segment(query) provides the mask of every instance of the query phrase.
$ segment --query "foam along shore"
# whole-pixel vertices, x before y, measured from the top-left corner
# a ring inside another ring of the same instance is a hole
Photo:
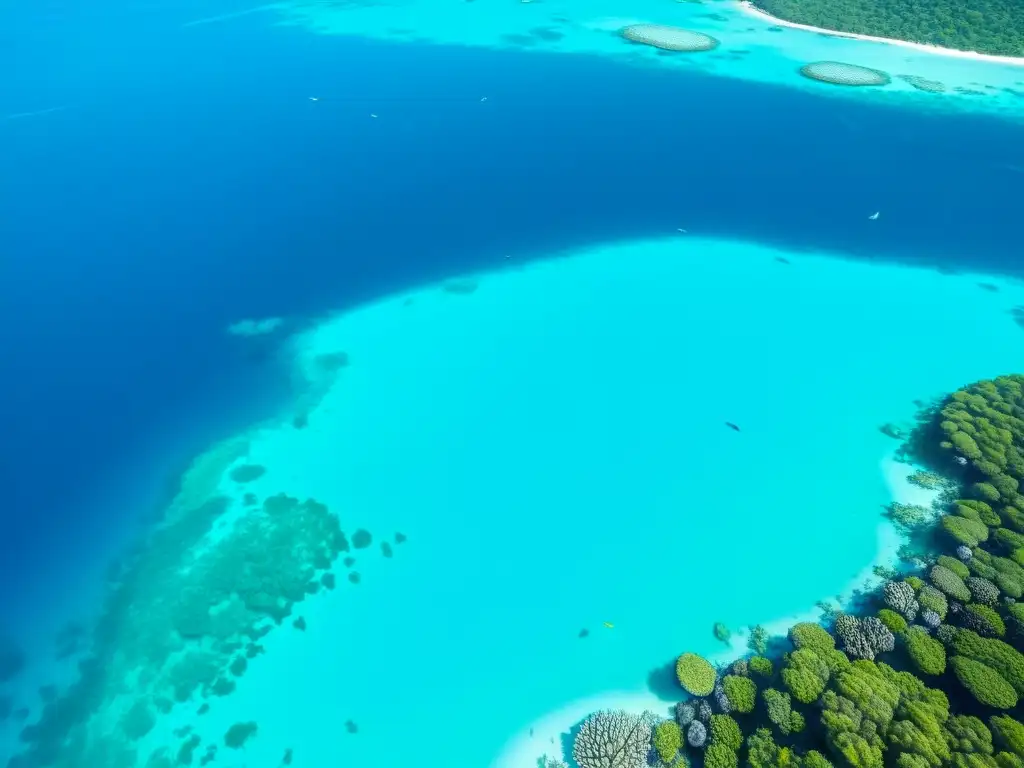
[[[772,24],[805,31],[832,35],[837,37],[898,46],[936,55],[1024,67],[1024,57],[1013,57],[953,49],[934,45],[882,37],[837,31],[789,21],[774,16],[756,7],[748,0],[739,0],[737,5],[742,12]]]

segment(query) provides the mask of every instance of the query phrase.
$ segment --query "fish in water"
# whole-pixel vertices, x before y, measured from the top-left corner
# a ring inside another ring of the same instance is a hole
[[[578,636],[580,638],[584,638],[588,636],[589,634],[589,630],[585,628],[579,631]]]
[[[604,622],[603,625],[607,628],[614,628],[614,624],[610,622]]]
[[[791,263],[789,260],[783,257],[776,257],[775,260],[776,262],[787,265],[790,265]]]
[[[739,427],[735,423],[729,422],[725,422],[725,425],[733,430],[737,432],[741,431]]]

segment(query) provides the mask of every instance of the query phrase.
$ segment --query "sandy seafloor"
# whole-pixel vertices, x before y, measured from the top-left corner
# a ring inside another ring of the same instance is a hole
[[[275,630],[232,694],[197,719],[193,707],[176,709],[141,743],[139,766],[155,747],[178,744],[170,731],[190,723],[205,743],[220,743],[230,723],[255,719],[260,731],[242,752],[221,751],[214,766],[274,768],[292,747],[295,766],[356,765],[533,768],[540,754],[557,754],[565,731],[597,707],[665,710],[679,697],[665,668],[684,649],[725,659],[738,651],[714,640],[711,625],[720,620],[738,632],[758,622],[777,630],[870,577],[872,563],[892,563],[900,539],[879,514],[889,500],[928,501],[904,479],[910,468],[891,461],[894,444],[877,427],[912,417],[915,403],[980,378],[1022,369],[1021,332],[1008,310],[1024,303],[1024,285],[1012,280],[769,250],[754,244],[675,234],[659,240],[610,243],[470,277],[457,292],[430,285],[340,314],[285,342],[299,380],[308,382],[293,409],[252,428],[250,460],[267,466],[268,474],[243,490],[314,497],[338,513],[346,531],[365,526],[380,536],[408,535],[391,560],[357,552],[358,586],[340,578],[339,590],[311,597],[298,608],[309,628]],[[564,0],[440,5],[423,1],[372,5],[292,2],[253,10],[313,32],[496,47],[511,46],[629,58],[638,64],[693,68],[850,98],[914,100],[915,108],[997,112],[1014,119],[1024,103],[1024,69],[778,28],[748,17],[730,3],[635,2],[627,15],[607,0],[580,6]],[[884,89],[845,90],[807,81],[795,72],[802,63],[838,60],[941,81],[956,92],[925,95],[898,79]],[[676,24],[715,35],[724,45],[712,54],[667,56],[621,42],[616,30],[635,21]],[[70,680],[70,668],[35,665],[19,683],[15,699],[38,712],[37,685]],[[343,350],[352,362],[327,388],[314,372],[316,356]],[[19,727],[10,720],[0,731],[8,751]],[[291,425],[298,409],[309,415],[306,429]],[[229,23],[231,18],[196,19],[188,24]],[[225,478],[223,488],[237,497],[243,491]]]
[[[322,0],[291,0],[281,3],[255,5],[244,13],[265,13],[286,23],[300,26],[316,33],[499,48],[522,48],[578,54],[595,54],[629,61],[642,66],[680,67],[753,81],[813,90],[836,97],[881,99],[890,103],[913,103],[915,108],[1017,115],[1024,109],[1024,66],[960,58],[784,27],[747,14],[735,0],[676,1],[668,0],[635,0],[629,4],[608,0],[581,3],[575,0],[502,0],[438,3],[431,0],[392,0],[388,2],[326,2]],[[672,53],[626,42],[618,35],[623,26],[640,23],[664,24],[702,32],[721,41],[714,51],[699,53]],[[815,82],[799,75],[800,66],[820,60],[843,62],[881,70],[894,77],[890,84],[881,88],[845,88]],[[907,75],[941,83],[948,89],[943,93],[921,92],[899,77]],[[228,21],[232,15],[192,19],[190,25]]]

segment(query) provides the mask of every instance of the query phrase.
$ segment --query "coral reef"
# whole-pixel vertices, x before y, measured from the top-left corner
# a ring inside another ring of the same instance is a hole
[[[684,701],[676,704],[675,711],[676,722],[683,728],[685,728],[696,719],[697,713],[697,709],[696,704],[690,701]]]
[[[687,742],[691,747],[698,748],[702,748],[705,744],[707,736],[707,730],[704,724],[699,720],[692,721],[687,729]]]
[[[767,652],[769,636],[767,630],[761,625],[752,626],[748,640],[748,647],[756,654],[763,655]]]
[[[697,713],[697,719],[705,724],[709,722],[713,712],[710,704],[705,699],[698,702]]]
[[[719,41],[709,35],[702,33],[671,26],[654,24],[635,24],[623,28],[620,33],[626,40],[655,47],[666,51],[685,52],[702,52],[712,50],[719,46]]]
[[[134,766],[132,741],[149,733],[155,719],[183,704],[196,708],[200,698],[232,695],[238,678],[263,648],[256,641],[273,630],[329,575],[328,569],[348,545],[336,516],[314,500],[301,501],[279,493],[255,507],[215,495],[222,476],[247,450],[247,441],[226,441],[193,462],[184,475],[173,502],[149,536],[117,570],[100,617],[92,631],[89,655],[79,661],[79,678],[45,703],[38,718],[21,732],[22,751],[12,759],[18,768],[43,768],[47,766]]]
[[[844,649],[848,655],[857,658],[873,660],[877,654],[892,651],[895,644],[894,634],[876,617],[858,618],[847,614],[838,617],[835,624],[835,632],[843,641]]]
[[[731,703],[725,692],[722,681],[717,682],[713,693],[713,697],[719,711],[722,713],[728,714],[732,709]]]
[[[929,522],[934,515],[930,510],[920,505],[905,504],[894,502],[887,507],[887,516],[897,524],[905,528],[914,529]]]
[[[679,725],[672,721],[663,721],[655,725],[653,737],[653,746],[662,762],[668,765],[672,762],[682,747],[682,731]]]
[[[899,79],[917,89],[929,93],[945,93],[946,89],[945,85],[937,80],[932,80],[914,75],[896,75]]]
[[[890,75],[882,71],[846,63],[826,61],[807,64],[800,68],[800,74],[807,78],[831,84],[860,87],[865,86],[887,86],[891,81]]]
[[[722,681],[722,690],[730,706],[730,710],[734,709],[740,713],[748,713],[752,711],[755,705],[757,689],[756,684],[750,678],[733,675],[726,675]]]
[[[224,737],[224,742],[227,747],[233,749],[241,749],[249,739],[255,736],[258,729],[256,723],[251,721],[236,723],[229,727]]]
[[[230,470],[229,475],[230,479],[238,483],[248,483],[260,478],[267,472],[264,466],[253,464],[242,464]]]
[[[887,581],[883,589],[883,599],[888,607],[902,615],[910,622],[914,620],[919,609],[919,605],[913,588],[905,582]]]
[[[991,606],[995,605],[999,598],[1000,592],[998,587],[990,581],[981,577],[973,576],[969,576],[964,580],[974,602],[982,605]]]
[[[942,565],[935,565],[931,570],[929,576],[933,585],[948,597],[962,601],[971,600],[971,593],[961,577],[948,568]]]
[[[684,689],[692,695],[697,696],[705,696],[711,693],[714,688],[717,674],[713,666],[705,659],[697,654],[689,653],[684,653],[677,660],[675,669],[677,678]]]
[[[602,711],[591,716],[585,720],[575,738],[573,748],[573,758],[581,768],[641,768],[647,765],[647,757],[652,741],[652,729],[646,718],[629,714],[622,711]]]
[[[931,637],[924,628],[915,626],[910,629],[904,636],[907,652],[916,668],[924,674],[933,675],[940,675],[946,670],[946,656],[945,649],[941,642]]]

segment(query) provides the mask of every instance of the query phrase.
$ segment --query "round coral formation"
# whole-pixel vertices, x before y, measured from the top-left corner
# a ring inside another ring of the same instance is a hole
[[[624,27],[621,32],[622,37],[630,41],[655,47],[664,50],[680,52],[702,52],[712,50],[719,46],[719,41],[709,35],[673,26],[653,24],[637,24]]]
[[[689,726],[687,730],[687,742],[690,746],[698,749],[704,747],[707,737],[707,730],[705,725],[699,720],[695,720]]]
[[[891,81],[891,76],[883,71],[857,65],[839,62],[823,61],[807,64],[800,68],[800,74],[810,79],[832,84],[855,87],[876,86],[887,86]]]
[[[883,597],[887,607],[900,614],[908,620],[913,621],[916,616],[919,607],[914,590],[910,585],[903,581],[888,581],[883,587]]]
[[[628,767],[645,765],[651,745],[653,733],[648,719],[620,711],[602,711],[591,716],[585,720],[574,740],[572,757],[581,768],[606,768],[610,766]]]
[[[713,666],[704,658],[694,653],[684,653],[676,661],[676,676],[683,688],[693,696],[705,696],[710,694],[714,689],[716,678],[716,672]]]
[[[930,572],[930,577],[933,585],[948,596],[956,600],[967,601],[971,599],[971,593],[960,576],[942,565],[935,565]]]
[[[945,649],[941,642],[933,638],[922,627],[913,627],[905,636],[907,651],[912,661],[920,672],[930,675],[940,675],[946,670],[946,656]]]

